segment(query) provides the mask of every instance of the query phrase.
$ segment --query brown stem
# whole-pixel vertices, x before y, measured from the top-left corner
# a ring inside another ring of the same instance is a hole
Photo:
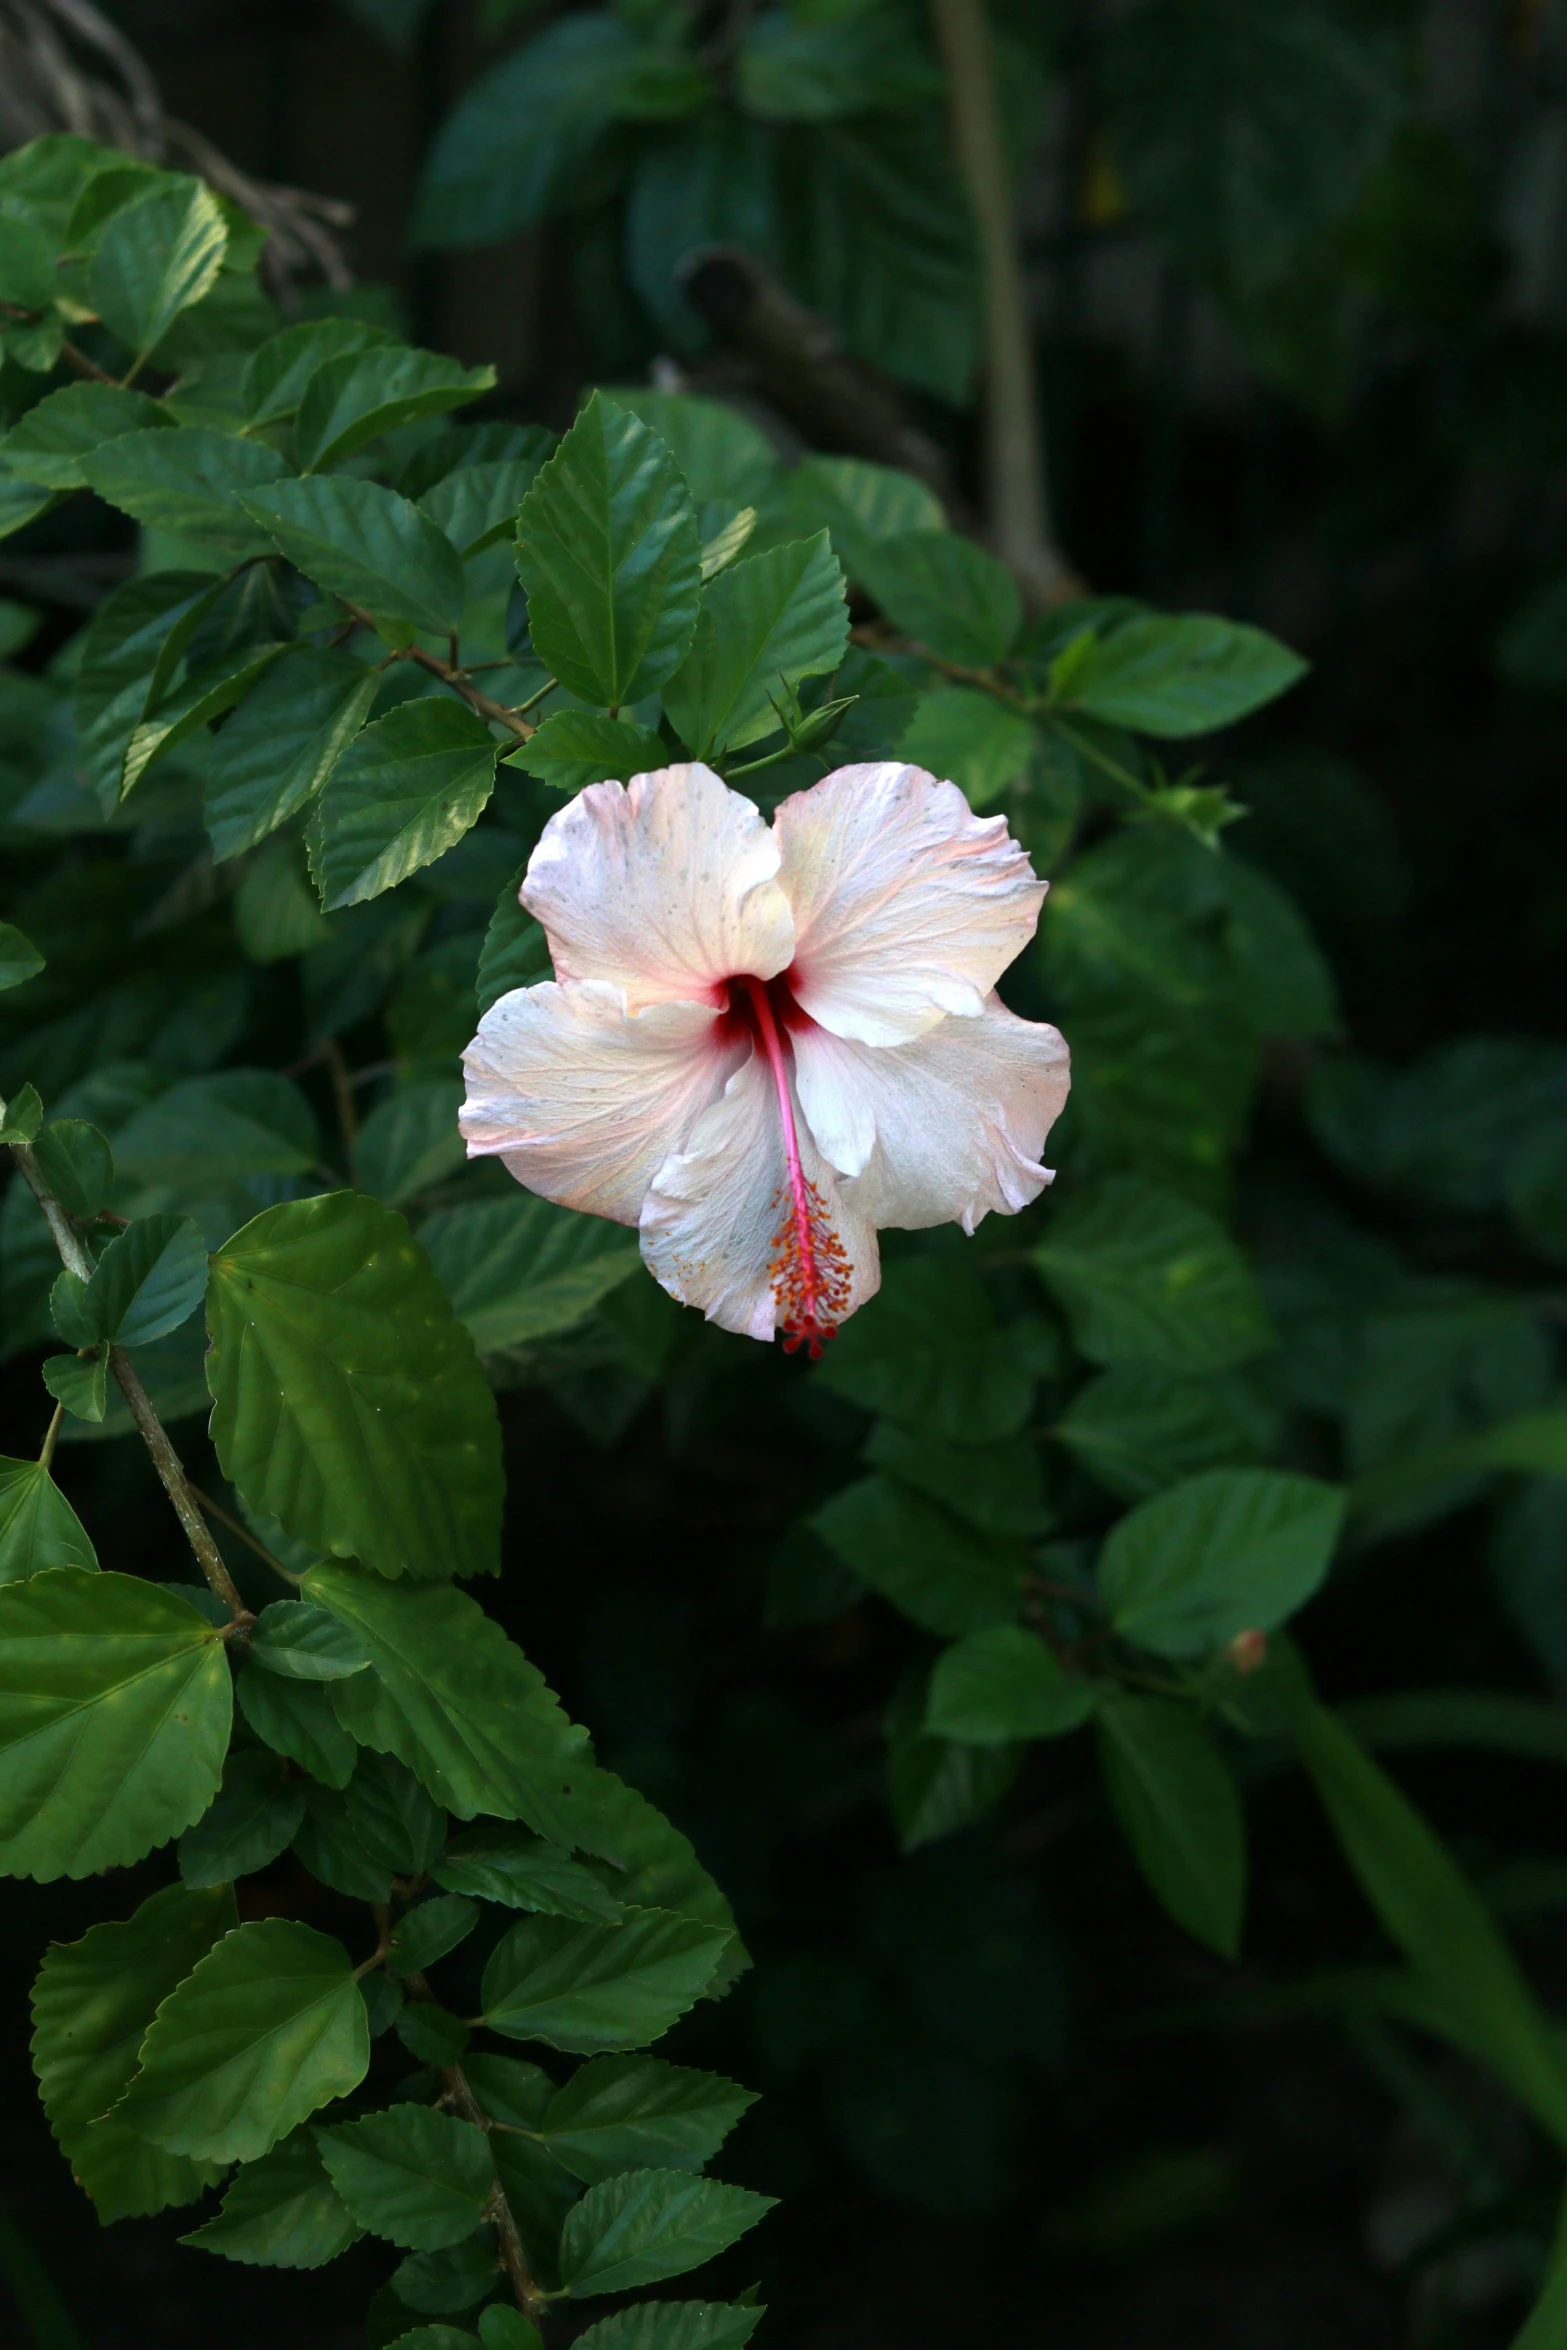
[[[496,2227],[500,2257],[512,2286],[516,2304],[523,2315],[536,2324],[548,2297],[531,2274],[516,2222],[498,2179],[490,2197],[489,2215]],[[490,2123],[458,2063],[442,2068],[450,2104],[460,2117],[485,2130]]]
[[[93,362],[90,357],[67,339],[62,343],[60,355],[75,372],[86,379],[118,387],[119,379]]]
[[[132,1364],[122,1349],[110,1346],[108,1360],[204,1576],[239,1624],[253,1620],[230,1576],[225,1563],[197,1505],[180,1462]],[[49,1190],[30,1146],[12,1143],[12,1154],[22,1175],[42,1209],[59,1254],[67,1269],[84,1281],[92,1278],[93,1264],[65,1209]]]
[[[187,1474],[186,1483],[204,1512],[222,1523],[258,1556],[281,1578],[296,1585],[303,1579],[286,1568],[248,1528],[198,1486]]]
[[[1081,591],[1054,541],[1048,510],[1038,426],[1038,401],[1025,285],[1019,255],[993,52],[982,0],[930,0],[934,29],[946,71],[954,147],[974,220],[983,282],[986,496],[989,535],[996,552],[1013,572],[1029,603],[1042,608]]]
[[[454,662],[448,663],[420,646],[412,645],[398,650],[394,657],[412,661],[451,686],[480,716],[505,726],[521,740],[528,740],[537,729],[513,710],[489,697],[472,685]],[[374,627],[371,613],[344,598],[344,605],[357,624]]]

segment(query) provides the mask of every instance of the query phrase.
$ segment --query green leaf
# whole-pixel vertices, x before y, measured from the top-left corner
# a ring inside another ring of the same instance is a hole
[[[1551,2025],[1542,2013],[1489,1913],[1428,1823],[1329,1711],[1310,1705],[1291,1724],[1298,1748],[1347,1859],[1373,1909],[1433,1997],[1443,2027],[1460,2047],[1487,2064],[1557,2142],[1567,2144],[1567,2077]]]
[[[451,2115],[405,2104],[317,2133],[323,2160],[340,2196],[359,2225],[408,2249],[430,2250],[460,2242],[474,2231],[482,2218],[494,2181],[485,2135],[476,2126]]]
[[[66,493],[19,478],[3,470],[5,447],[0,442],[0,540],[10,537],[59,505]]]
[[[760,2307],[707,2303],[685,2303],[660,2300],[620,2311],[599,2322],[578,2338],[578,2350],[743,2350],[766,2312]]]
[[[465,598],[461,564],[449,540],[410,502],[378,483],[353,477],[333,476],[283,482],[247,495],[241,502],[287,559],[322,589],[382,618],[447,635],[458,627]]]
[[[834,550],[849,575],[859,578],[865,549],[885,539],[946,530],[946,516],[936,495],[911,475],[891,468],[851,458],[810,456],[788,476],[786,502],[789,521],[803,536],[824,528],[830,532]]]
[[[365,321],[340,315],[288,327],[269,337],[248,357],[239,392],[250,426],[279,423],[294,415],[313,376],[322,366],[344,354],[387,344],[392,340],[388,330]]]
[[[174,2152],[220,2161],[249,2161],[265,2154],[318,2107],[356,2088],[370,2063],[366,2011],[347,1955],[335,1940],[290,1919],[270,1918],[229,1931],[162,2005],[142,2045],[140,2070],[121,2110],[141,2134]]]
[[[165,409],[147,395],[112,385],[80,382],[51,393],[29,410],[0,442],[0,460],[17,476],[53,490],[80,490],[87,486],[83,460],[105,443],[151,428],[169,429],[174,422]]]
[[[542,2339],[536,2328],[515,2309],[496,2303],[481,2312],[479,2320],[480,2338],[485,2350],[543,2350]]]
[[[574,2297],[629,2290],[686,2272],[725,2250],[764,2216],[777,2199],[674,2171],[642,2169],[598,2184],[568,2213],[561,2241],[561,2274],[567,2292]]]
[[[8,210],[0,214],[0,301],[27,312],[45,310],[53,306],[58,288],[55,242],[26,210]]]
[[[301,2128],[260,2159],[241,2168],[230,2183],[217,2216],[180,2241],[246,2265],[311,2269],[322,2267],[358,2240],[362,2232],[333,2186],[311,2131]]]
[[[402,2043],[421,2064],[443,2066],[459,2061],[466,2052],[470,2038],[470,2029],[463,2020],[431,2001],[414,1999],[406,2002],[398,2012],[395,2028]]]
[[[480,2053],[468,2057],[463,2070],[486,2115],[519,2131],[535,2131],[554,2091],[554,2084],[541,2067],[516,2058]]]
[[[1116,726],[1172,740],[1207,733],[1231,725],[1289,689],[1304,675],[1308,664],[1278,640],[1254,628],[1204,613],[1134,619],[1093,641],[1088,654],[1073,667],[1063,706]]]
[[[330,1790],[341,1790],[347,1786],[360,1751],[338,1722],[325,1689],[248,1669],[239,1675],[236,1687],[238,1710],[252,1731],[276,1752],[285,1756]]]
[[[553,444],[551,435],[536,427],[537,444],[529,453],[458,464],[419,495],[419,507],[455,546],[465,562],[502,540],[514,539],[518,509]]]
[[[114,1158],[107,1139],[94,1125],[82,1119],[63,1119],[44,1125],[33,1146],[37,1167],[45,1185],[69,1216],[83,1221],[92,1219],[113,1197],[115,1175]]]
[[[35,1140],[43,1121],[41,1100],[35,1087],[27,1083],[8,1101],[0,1100],[0,1143],[30,1143]]]
[[[807,675],[831,674],[840,664],[847,639],[848,620],[843,575],[825,531],[811,539],[794,542],[736,562],[708,583],[690,652],[664,689],[665,712],[685,742],[702,759],[739,749],[777,730],[781,722],[775,705]]]
[[[269,1209],[234,1236],[213,1259],[207,1304],[213,1346],[206,1365],[214,1406],[211,1432],[224,1471],[254,1510],[279,1517],[288,1531],[323,1552],[356,1557],[380,1574],[424,1576],[493,1571],[498,1562],[502,1480],[496,1411],[465,1332],[401,1217],[361,1195],[338,1192]]]
[[[22,984],[45,968],[45,958],[23,933],[10,923],[0,921],[0,992]]]
[[[636,1241],[619,1226],[560,1207],[519,1190],[517,1196],[440,1211],[421,1227],[420,1240],[481,1356],[528,1344],[574,1326],[641,1266]]]
[[[402,1978],[424,1970],[458,1946],[474,1928],[481,1914],[477,1904],[456,1893],[447,1893],[424,1900],[402,1916],[392,1934],[387,1961],[389,1972]]]
[[[985,1445],[958,1445],[891,1421],[882,1421],[874,1428],[862,1455],[868,1466],[885,1471],[900,1484],[916,1488],[984,1532],[1002,1536],[1037,1534],[1049,1525],[1037,1443],[1026,1432]]]
[[[716,1928],[732,1937],[708,1989],[717,1997],[750,1963],[735,1931],[729,1902],[697,1860],[691,1844],[651,1803],[608,1771],[598,1767],[589,1777],[583,1804],[595,1829],[596,1842],[589,1848],[606,1856],[595,1870],[624,1904],[660,1909]]]
[[[47,1390],[73,1417],[95,1424],[103,1422],[107,1404],[107,1356],[100,1351],[87,1356],[67,1355],[48,1358],[42,1367],[41,1375]]]
[[[848,1567],[923,1629],[948,1638],[1014,1620],[1021,1600],[1028,1559],[1021,1544],[982,1534],[936,1503],[877,1474],[848,1487],[817,1509],[808,1523]]]
[[[390,1901],[392,1869],[389,1863],[367,1851],[350,1815],[345,1793],[323,1786],[309,1785],[304,1788],[304,1813],[294,1839],[295,1854],[309,1874],[349,1899],[382,1905]]]
[[[628,781],[634,773],[651,771],[668,764],[669,753],[661,737],[649,727],[580,710],[561,710],[546,717],[533,736],[505,760],[565,794],[573,794],[592,783],[605,780]]]
[[[623,1906],[590,1870],[556,1846],[509,1827],[485,1825],[453,1839],[431,1871],[437,1885],[511,1907],[587,1922],[618,1924]]]
[[[471,829],[491,796],[498,746],[486,723],[456,699],[420,695],[365,728],[338,758],[320,798],[311,839],[311,865],[328,911],[375,897],[435,860]]]
[[[218,198],[198,180],[183,179],[157,188],[114,214],[100,240],[87,274],[91,298],[110,330],[137,356],[152,352],[182,311],[201,301],[213,288],[223,264],[230,236]]]
[[[205,789],[204,815],[217,859],[226,859],[256,845],[312,801],[367,718],[378,682],[374,667],[347,654],[307,645],[291,646],[263,676],[217,735]]]
[[[422,1875],[440,1855],[446,1840],[447,1824],[445,1813],[407,1766],[394,1757],[373,1752],[363,1753],[347,1790],[347,1816],[366,1850],[395,1873],[411,1879]]]
[[[1099,1563],[1100,1587],[1114,1627],[1122,1636],[1166,1656],[1185,1657],[1209,1653],[1247,1630],[1271,1631],[1304,1605],[1327,1575],[1347,1506],[1344,1491],[1311,1478],[1262,1469],[1210,1469],[1141,1504],[1113,1527]]]
[[[159,2007],[233,1922],[233,1899],[227,1887],[196,1893],[174,1884],[151,1896],[129,1920],[99,1923],[77,1943],[50,1947],[34,1987],[32,2057],[46,2114],[61,2149],[104,2223],[192,2201],[218,2174],[215,2168],[151,2146],[132,2129],[119,2102],[134,2073],[142,2040]]]
[[[231,1721],[230,1679],[221,1639],[206,1618],[178,1596],[133,1577],[62,1566],[0,1587],[0,1866],[10,1873],[48,1880],[130,1863],[183,1830],[201,1814],[217,1787]]]
[[[426,1190],[463,1163],[465,1148],[457,1122],[464,1092],[458,1079],[434,1079],[402,1088],[377,1105],[360,1130],[356,1147],[356,1171],[361,1185],[391,1205],[398,1205]]]
[[[19,1582],[53,1566],[97,1571],[98,1563],[92,1543],[75,1512],[41,1461],[0,1457],[0,1585]]]
[[[738,83],[743,106],[766,121],[821,123],[875,109],[905,107],[942,90],[940,73],[923,45],[878,11],[851,12],[826,17],[802,16],[775,5],[749,19],[739,46]]]
[[[1187,1373],[1217,1370],[1245,1360],[1275,1343],[1265,1308],[1245,1258],[1214,1217],[1136,1176],[1116,1176],[1099,1181],[1058,1213],[1032,1259],[1070,1317],[1076,1344],[1090,1360],[1101,1363],[1138,1363]]]
[[[889,1264],[875,1312],[847,1324],[814,1377],[817,1383],[865,1408],[957,1443],[976,1443],[1009,1435],[1022,1426],[1031,1408],[1034,1379],[1027,1360],[1012,1334],[998,1331],[986,1291],[969,1265],[951,1258],[926,1257]]]
[[[220,585],[210,574],[175,572],[135,578],[109,596],[99,608],[82,639],[74,696],[75,725],[84,765],[106,811],[111,813],[120,798],[125,756],[148,705],[171,676]]]
[[[133,730],[124,752],[119,790],[123,798],[158,759],[234,706],[282,653],[282,644],[264,644],[201,666],[172,691],[149,699],[148,711]]]
[[[518,516],[517,568],[527,596],[531,635],[538,657],[569,691],[591,704],[614,708],[638,701],[671,678],[691,646],[701,599],[699,529],[686,485],[663,442],[636,418],[595,392],[530,490]]]
[[[988,806],[1025,773],[1036,746],[1035,730],[1029,720],[983,691],[963,686],[941,686],[922,697],[899,746],[901,756],[941,778],[956,782],[976,811]]]
[[[130,1117],[116,1133],[116,1157],[125,1180],[139,1186],[175,1185],[186,1194],[215,1190],[256,1177],[285,1177],[306,1174],[320,1162],[321,1142],[313,1110],[298,1086],[275,1071],[231,1067],[175,1085]]]
[[[987,668],[1006,657],[1022,628],[1022,604],[1012,575],[972,541],[949,531],[909,531],[866,544],[859,559],[862,583],[894,626],[942,659],[968,668]]]
[[[164,1213],[137,1219],[110,1241],[83,1290],[83,1305],[94,1340],[105,1340],[130,1348],[152,1343],[179,1326],[201,1304],[208,1277],[208,1254],[197,1227],[186,1217]]]
[[[585,2065],[552,2098],[538,2127],[543,2142],[574,2176],[593,2186],[618,2172],[651,2164],[698,2172],[716,2152],[749,2106],[756,2102],[754,2094],[720,2077],[643,2055],[603,2056]]]
[[[265,1867],[291,1844],[304,1813],[304,1795],[297,1783],[288,1781],[282,1759],[271,1753],[238,1750],[227,1757],[219,1793],[203,1817],[180,1838],[178,1852],[181,1879],[189,1888],[221,1885]]]
[[[294,442],[301,469],[309,474],[340,463],[368,443],[405,424],[462,407],[495,387],[496,375],[492,365],[465,369],[459,360],[423,350],[380,345],[324,361],[311,376],[298,405]]]
[[[303,1591],[351,1628],[370,1656],[374,1673],[337,1684],[333,1697],[340,1717],[360,1741],[407,1764],[436,1801],[465,1821],[478,1813],[523,1820],[539,1833],[567,1846],[579,1840],[578,1789],[589,1768],[586,1734],[569,1723],[535,1667],[470,1598],[446,1585],[391,1586],[351,1566],[325,1562],[307,1575]]]
[[[901,1687],[888,1710],[886,1768],[888,1798],[900,1850],[906,1854],[970,1825],[1001,1802],[1017,1775],[1022,1749],[1015,1744],[983,1745],[932,1736],[923,1726],[925,1695],[916,1677]]]
[[[1567,2267],[1557,2265],[1549,2272],[1538,2300],[1522,2330],[1513,2340],[1510,2350],[1560,2350],[1567,2341]]]
[[[613,387],[609,395],[615,403],[650,427],[666,444],[698,504],[737,507],[760,501],[779,480],[781,468],[775,449],[762,429],[740,410],[721,401],[684,392],[670,393],[643,386]]]
[[[655,1909],[629,1910],[618,1926],[582,1925],[559,1917],[527,1916],[511,1926],[486,1965],[481,1994],[486,2024],[507,2038],[538,2040],[579,2055],[642,2047],[663,2034],[707,1990],[732,1937],[725,1930]]]
[[[1165,1698],[1102,1695],[1098,1710],[1102,1766],[1110,1802],[1135,1857],[1153,1892],[1178,1924],[1224,1957],[1236,1955],[1245,1901],[1246,1855],[1244,1822],[1233,1779],[1192,1708]]]
[[[310,1602],[282,1600],[270,1603],[259,1613],[250,1638],[250,1661],[282,1677],[310,1682],[335,1681],[368,1669],[369,1656],[352,1631],[324,1608]]]
[[[1067,1675],[1038,1634],[1009,1623],[969,1633],[943,1652],[932,1673],[924,1723],[932,1736],[981,1745],[998,1745],[1020,1740],[1061,1735],[1081,1725],[1094,1710],[1091,1684],[1077,1675]]]
[[[80,461],[86,485],[144,526],[167,531],[208,548],[231,564],[271,552],[270,536],[247,517],[238,500],[245,494],[281,478],[288,470],[282,458],[266,444],[195,426],[131,431],[91,452]]]
[[[524,865],[501,890],[481,948],[476,979],[476,1007],[480,1018],[504,993],[550,978],[553,968],[543,927],[521,907],[519,892],[526,870]]]
[[[1054,1433],[1087,1473],[1113,1494],[1138,1501],[1205,1469],[1253,1464],[1260,1449],[1257,1418],[1244,1412],[1234,1385],[1129,1364],[1110,1369],[1085,1382],[1055,1424]]]

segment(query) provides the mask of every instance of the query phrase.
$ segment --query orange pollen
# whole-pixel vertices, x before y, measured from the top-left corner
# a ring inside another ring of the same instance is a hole
[[[757,1032],[774,1080],[788,1175],[774,1202],[785,1210],[772,1242],[769,1269],[785,1351],[793,1354],[803,1343],[814,1362],[848,1310],[853,1270],[818,1188],[803,1172],[784,1045],[765,982],[743,974],[731,983],[748,997]]]

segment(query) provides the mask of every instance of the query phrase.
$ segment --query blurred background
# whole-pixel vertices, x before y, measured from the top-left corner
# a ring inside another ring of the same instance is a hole
[[[900,1855],[882,1794],[881,1712],[909,1627],[776,1557],[776,1533],[855,1452],[860,1424],[694,1344],[655,1397],[565,1370],[507,1402],[515,1533],[497,1607],[619,1769],[671,1810],[733,1897],[758,1967],[724,2005],[688,2020],[668,2050],[761,2087],[727,2169],[786,2200],[724,2285],[764,2278],[769,2341],[803,2350],[1131,2350],[1487,2350],[1512,2338],[1530,2283],[1510,2236],[1549,2200],[1510,2108],[1455,2056],[1420,2065],[1377,2023],[1327,2021],[1288,1987],[1371,1937],[1302,1788],[1283,1776],[1254,1794],[1255,1916],[1241,1968],[1211,1960],[1156,1912],[1116,1841],[1077,1748],[1038,1749],[1005,1811]],[[1567,958],[1567,548],[1567,7],[1555,0],[997,0],[991,9],[1054,550],[1090,589],[1256,620],[1310,657],[1309,682],[1234,743],[1230,777],[1251,812],[1235,844],[1290,888],[1334,966],[1347,1038],[1373,1071],[1472,1042],[1559,1039]],[[181,156],[329,200],[275,292],[303,314],[352,305],[501,375],[490,412],[565,426],[587,384],[648,379],[737,399],[786,447],[840,449],[922,469],[977,529],[988,512],[978,267],[941,53],[922,9],[893,0],[803,0],[791,10],[627,0],[615,18],[502,0],[121,0],[99,19],[64,0],[0,0],[0,142],[56,127],[147,138],[155,84]],[[247,2278],[175,2248],[180,2214],[100,2230],[57,2159],[31,2091],[21,2010],[39,1945],[105,1915],[106,1888],[17,1886],[0,1907],[0,2285],[41,2350],[180,2350],[218,2340],[356,2350],[378,2255],[366,2246],[322,2276]],[[1389,1542],[1314,1607],[1306,1642],[1323,1687],[1348,1700],[1416,1682],[1552,1690],[1567,1673],[1567,1480],[1533,1479],[1498,1520],[1477,1497]],[[1482,1052],[1380,1185],[1363,1141],[1305,1107],[1308,1048],[1276,1050],[1239,1183],[1252,1228],[1340,1207],[1430,1272],[1546,1284],[1487,1194],[1457,1203],[1420,1169],[1520,1108]],[[1406,1781],[1496,1893],[1547,1993],[1567,1991],[1567,1870],[1550,1767],[1464,1753],[1413,1758]],[[0,546],[0,593],[44,608],[51,651],[137,557],[112,517],[79,501]],[[115,1508],[149,1561],[171,1531],[139,1448],[79,1446],[60,1472]],[[116,1915],[163,1878],[157,1860],[110,1889]],[[662,53],[660,71],[627,72],[615,26]],[[1559,1265],[1564,1209],[1545,1198],[1538,1249]],[[32,1394],[26,1357],[0,1376]]]

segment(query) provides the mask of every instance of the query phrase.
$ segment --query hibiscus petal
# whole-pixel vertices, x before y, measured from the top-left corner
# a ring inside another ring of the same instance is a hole
[[[945,1014],[978,1016],[998,977],[1033,935],[1046,891],[1000,817],[976,819],[958,788],[908,764],[885,762],[846,767],[781,803],[774,822],[782,850],[780,881],[793,911],[797,940],[791,985],[803,1009],[834,1034],[873,1045],[901,1045],[927,1031]]]
[[[643,1259],[666,1291],[725,1328],[766,1342],[785,1319],[776,1269],[780,1232],[789,1210],[788,1171],[774,1083],[763,1055],[753,1053],[658,1172],[643,1208],[641,1226]],[[802,1167],[819,1207],[822,1234],[836,1239],[845,1267],[837,1319],[844,1319],[879,1288],[880,1270],[874,1227],[846,1206],[835,1177],[796,1115]]]
[[[471,1156],[500,1155],[514,1177],[546,1198],[635,1226],[654,1173],[721,1090],[745,1044],[721,1044],[714,1009],[698,1003],[663,1003],[629,1014],[619,991],[600,982],[546,983],[503,995],[482,1018],[476,1038],[463,1054],[468,1096],[458,1119]]]
[[[779,848],[755,806],[703,765],[694,763],[589,786],[548,822],[529,864],[521,901],[545,928],[557,979],[606,981],[623,989],[629,1011],[657,1002],[708,1000],[716,983],[737,972],[769,978],[786,969],[794,949],[794,928],[788,903],[777,883]]]
[[[842,1175],[845,1206],[876,1225],[915,1229],[956,1220],[970,1233],[987,1212],[1014,1213],[1031,1202],[1052,1176],[1038,1162],[1050,1127],[1064,1106],[1070,1083],[1068,1048],[1054,1027],[1020,1020],[992,995],[977,1019],[948,1019],[910,1044],[877,1048],[833,1036],[819,1027],[794,1031],[798,1093],[806,1120],[821,1150]]]

